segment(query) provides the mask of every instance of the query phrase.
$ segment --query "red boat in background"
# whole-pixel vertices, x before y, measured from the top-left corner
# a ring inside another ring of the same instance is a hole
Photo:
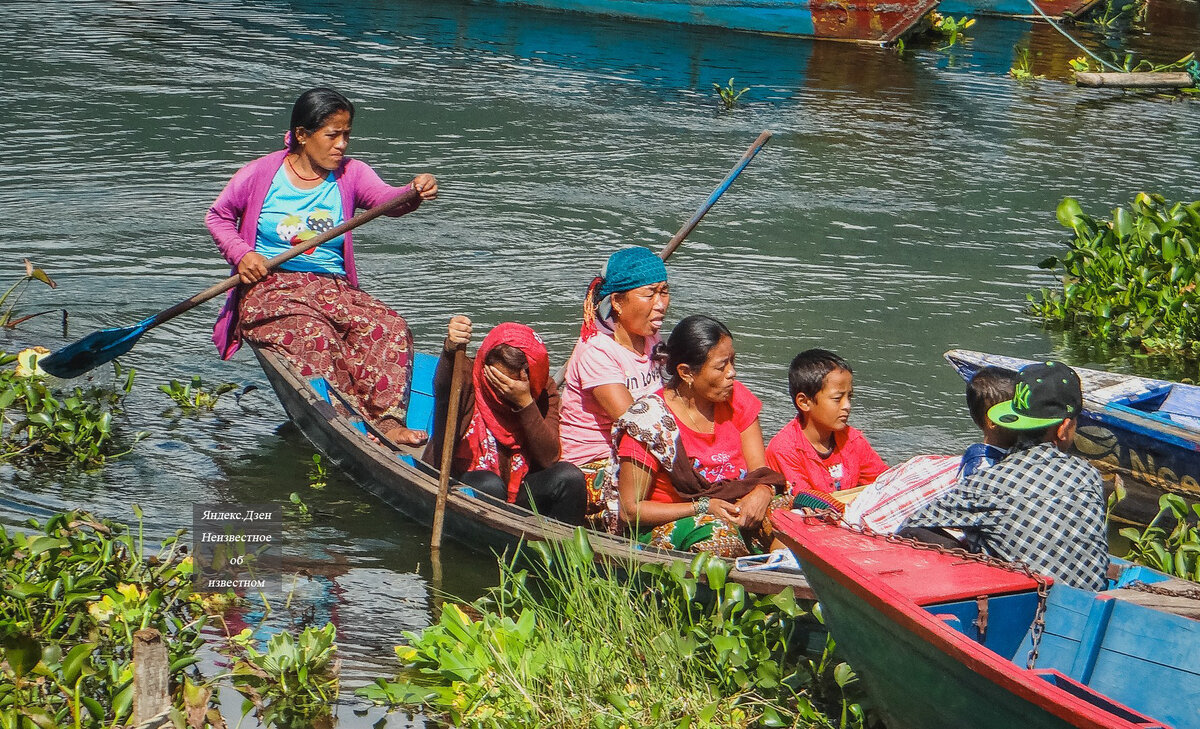
[[[780,538],[792,548],[823,608],[826,624],[844,658],[858,673],[890,729],[952,729],[1149,728],[1200,729],[1200,622],[1183,615],[1200,616],[1200,602],[1187,596],[1197,586],[1141,567],[1126,567],[1108,591],[1096,593],[1062,585],[1026,569],[957,550],[946,550],[846,528],[835,514],[804,515],[783,512],[772,519]],[[1154,593],[1129,587],[1154,582]],[[1174,606],[1179,615],[1160,608]]]

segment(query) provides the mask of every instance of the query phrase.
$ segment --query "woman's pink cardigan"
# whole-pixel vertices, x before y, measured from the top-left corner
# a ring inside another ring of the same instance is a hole
[[[284,149],[254,160],[235,173],[206,214],[205,223],[222,254],[236,272],[237,266],[247,252],[254,250],[259,216],[272,181],[288,152]],[[369,165],[354,159],[346,159],[334,174],[343,201],[343,220],[350,220],[356,208],[368,208],[381,204],[410,189],[412,184],[396,188],[383,182]],[[223,359],[229,359],[239,348],[241,339],[237,324],[241,286],[229,292],[213,331],[213,341]],[[352,286],[358,286],[357,273],[353,256],[352,233],[347,231],[344,238],[344,263],[348,280]],[[394,217],[403,215],[417,208],[421,202],[418,196],[413,203],[401,205],[388,214]]]

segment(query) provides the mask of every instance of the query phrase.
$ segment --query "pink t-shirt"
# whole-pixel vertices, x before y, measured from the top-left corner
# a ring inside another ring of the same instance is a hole
[[[562,460],[580,465],[611,456],[611,433],[613,420],[596,400],[592,391],[596,386],[619,384],[626,386],[634,400],[661,389],[661,376],[657,365],[652,362],[650,355],[660,340],[657,335],[646,339],[644,353],[638,355],[619,344],[608,334],[602,330],[587,341],[579,340],[568,363],[560,413],[560,438],[562,446]]]

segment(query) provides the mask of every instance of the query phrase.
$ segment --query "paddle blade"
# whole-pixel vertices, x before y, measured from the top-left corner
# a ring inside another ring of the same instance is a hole
[[[38,360],[37,364],[48,374],[64,379],[74,378],[129,351],[148,327],[149,319],[131,327],[109,329],[97,331]]]

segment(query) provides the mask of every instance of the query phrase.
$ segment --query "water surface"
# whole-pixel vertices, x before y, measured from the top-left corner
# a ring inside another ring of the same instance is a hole
[[[280,146],[292,99],[313,84],[336,86],[359,104],[351,151],[394,182],[428,170],[441,179],[442,198],[405,219],[374,222],[356,237],[364,286],[407,316],[421,347],[435,348],[450,314],[467,313],[484,328],[504,320],[524,320],[543,334],[557,364],[570,352],[585,286],[611,249],[633,243],[659,247],[687,219],[764,127],[776,136],[669,263],[674,303],[667,324],[693,312],[715,315],[735,331],[740,377],[764,400],[763,429],[772,434],[789,419],[785,365],[797,351],[816,345],[836,350],[854,364],[857,395],[853,420],[891,463],[919,453],[958,451],[975,438],[958,377],[940,358],[945,349],[961,347],[1167,375],[1179,374],[1168,362],[1104,355],[1037,328],[1024,314],[1026,294],[1051,281],[1035,264],[1060,249],[1064,234],[1052,211],[1067,194],[1098,215],[1145,189],[1178,199],[1198,199],[1194,149],[1200,126],[1195,104],[1068,86],[1066,61],[1079,53],[1045,24],[981,18],[966,48],[893,50],[591,19],[454,1],[214,1],[9,3],[0,38],[0,85],[9,110],[8,163],[0,169],[7,218],[0,277],[14,280],[27,256],[59,280],[57,291],[33,289],[23,306],[70,309],[70,340],[98,328],[129,325],[228,274],[201,223],[207,207],[240,164]],[[346,691],[394,667],[391,644],[429,620],[428,533],[335,475],[321,492],[307,488],[311,446],[290,427],[249,353],[220,363],[207,337],[217,306],[211,303],[150,333],[122,362],[139,370],[124,426],[153,434],[129,456],[91,473],[0,468],[0,522],[11,525],[76,506],[128,520],[132,501],[142,504],[150,533],[165,536],[190,523],[192,502],[278,502],[299,491],[314,514],[288,517],[288,555],[314,574],[297,585],[292,610],[277,609],[266,624],[275,628],[334,619],[340,628]],[[1200,41],[1195,2],[1155,2],[1144,30],[1108,41],[1081,27],[1071,31],[1093,46],[1127,44],[1161,63],[1180,57]],[[193,375],[259,387],[236,402],[228,395],[211,416],[163,417],[169,403],[154,385]],[[494,562],[454,546],[444,588],[471,597],[494,579]],[[65,341],[48,316],[0,336],[0,350]],[[1016,45],[1030,45],[1042,82],[1021,86],[1006,76]],[[750,86],[739,109],[718,113],[712,83]],[[379,719],[342,710],[341,722],[363,727]]]

